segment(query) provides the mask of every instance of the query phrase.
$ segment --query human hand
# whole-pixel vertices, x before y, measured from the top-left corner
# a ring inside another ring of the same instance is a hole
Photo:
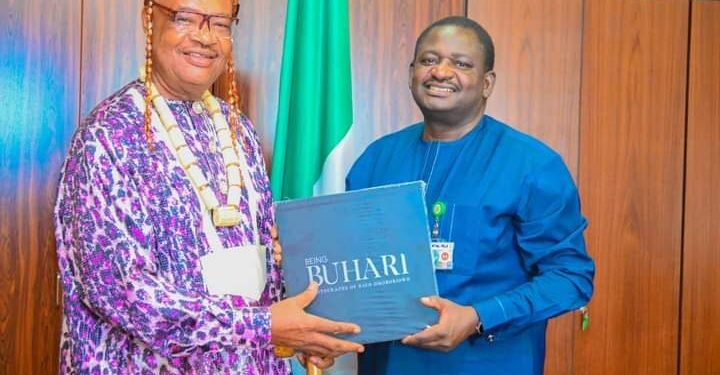
[[[272,247],[272,253],[275,264],[279,266],[281,262],[282,258],[282,247],[279,241],[279,236],[276,224],[273,224],[271,229]]]
[[[405,337],[402,341],[403,344],[410,345],[432,350],[444,352],[448,352],[452,350],[463,341],[476,332],[475,329],[479,321],[478,315],[473,307],[459,305],[449,300],[439,297],[433,296],[421,298],[421,302],[427,306],[438,310],[439,314],[438,323],[425,329],[418,333]]]
[[[324,357],[336,357],[347,352],[361,352],[365,349],[362,345],[333,337],[337,334],[356,334],[360,332],[360,327],[355,324],[332,321],[307,313],[303,310],[314,300],[318,292],[318,283],[312,282],[306,290],[298,295],[273,304],[270,308],[271,314],[271,342],[278,346],[290,347],[313,356]]]

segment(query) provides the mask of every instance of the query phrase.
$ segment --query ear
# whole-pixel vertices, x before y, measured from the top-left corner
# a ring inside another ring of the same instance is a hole
[[[411,90],[412,88],[412,83],[414,72],[415,65],[414,61],[409,64],[408,77],[408,86]]]
[[[232,3],[232,16],[234,17],[238,17],[240,5],[238,0],[233,0]]]
[[[494,88],[495,83],[496,79],[496,75],[494,71],[490,70],[490,71],[486,72],[483,77],[483,98],[487,100],[490,96]]]

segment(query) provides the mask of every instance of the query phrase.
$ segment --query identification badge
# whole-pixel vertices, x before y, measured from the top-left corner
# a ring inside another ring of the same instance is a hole
[[[454,242],[431,242],[431,247],[433,262],[434,266],[436,270],[453,270],[453,262]]]
[[[266,248],[258,245],[249,245],[230,248],[216,249],[200,258],[204,283],[210,295],[237,295],[254,300],[259,299],[265,287],[266,279]]]

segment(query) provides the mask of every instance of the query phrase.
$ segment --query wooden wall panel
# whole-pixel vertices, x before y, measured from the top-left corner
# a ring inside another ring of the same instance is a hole
[[[236,76],[240,93],[243,111],[253,120],[262,143],[266,157],[269,161],[274,141],[279,89],[279,81],[282,57],[287,0],[276,0],[270,1],[262,0],[240,1],[240,22],[236,31],[234,41],[234,55],[236,66]],[[218,84],[218,94],[225,95],[227,88],[223,77]]]
[[[720,196],[717,191],[720,184],[720,1],[704,1],[692,2],[692,23],[690,51],[686,168],[684,241],[682,286],[681,343],[681,374],[720,374],[720,274]]]
[[[350,0],[353,88],[353,101],[354,123],[358,128],[358,141],[354,145],[358,155],[373,140],[385,134],[402,128],[421,119],[421,115],[413,100],[408,87],[409,65],[413,58],[414,43],[422,30],[435,20],[451,15],[465,15],[465,0],[427,0],[423,1],[401,0]]]
[[[477,21],[487,29],[495,44],[495,69],[497,76],[496,86],[489,102],[487,112],[517,128],[541,139],[562,154],[571,171],[577,176],[579,132],[579,110],[582,40],[582,0],[514,0],[506,1],[484,0],[468,0],[468,17]],[[551,321],[548,328],[546,366],[546,374],[567,374],[571,372],[576,319],[575,314],[568,314]]]
[[[60,325],[60,308],[56,301],[56,267],[52,214],[57,181],[67,145],[78,116],[78,87],[80,24],[80,0],[52,2],[40,0],[5,1],[0,9],[0,45],[2,49],[0,56],[0,187],[0,374],[57,374]]]
[[[539,137],[563,155],[570,168],[576,173],[577,163],[582,40],[582,0],[468,0],[468,15],[488,30],[495,44],[497,82],[486,112],[521,130]]]
[[[101,1],[83,1],[82,52],[81,113],[81,117],[85,117],[99,102],[125,85],[125,84],[138,77],[140,68],[144,60],[144,35],[141,24],[141,9],[142,1],[114,0],[103,0]]]
[[[678,370],[678,320],[679,303],[686,84],[689,2],[682,0],[587,0],[584,9],[583,62],[581,109],[580,187],[586,213],[589,217],[588,245],[597,261],[596,292],[590,305],[592,320],[589,331],[576,337],[575,371],[579,374],[672,374]]]

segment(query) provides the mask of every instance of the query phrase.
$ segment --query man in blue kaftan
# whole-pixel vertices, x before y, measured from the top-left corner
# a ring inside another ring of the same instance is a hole
[[[495,82],[493,44],[487,32],[473,21],[460,17],[450,17],[434,23],[418,37],[414,59],[410,67],[410,90],[424,117],[424,121],[384,137],[371,144],[356,162],[347,177],[348,190],[423,179],[427,184],[427,203],[434,242],[448,244],[436,259],[436,274],[440,296],[423,300],[424,304],[438,311],[438,323],[401,341],[369,345],[360,359],[360,374],[542,374],[544,365],[546,324],[549,318],[584,306],[590,298],[593,290],[594,263],[586,252],[583,234],[587,223],[581,212],[577,188],[560,155],[539,141],[485,114],[486,103]]]

